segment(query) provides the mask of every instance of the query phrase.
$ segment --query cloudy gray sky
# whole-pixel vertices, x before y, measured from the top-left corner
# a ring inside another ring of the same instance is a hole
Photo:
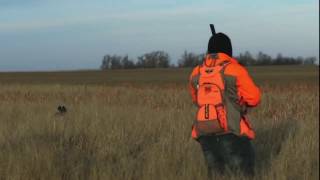
[[[98,68],[101,63],[102,56],[106,54],[127,54],[132,58],[147,52],[155,50],[163,50],[169,52],[174,63],[180,57],[184,50],[200,53],[204,53],[210,36],[209,24],[214,23],[218,32],[223,32],[229,35],[233,43],[235,55],[247,50],[255,54],[260,51],[276,56],[277,52],[287,56],[319,56],[319,0],[227,0],[223,1],[209,0],[179,0],[175,1],[169,0],[124,0],[120,1],[106,0],[0,0],[0,71],[26,71],[49,70],[84,69]]]

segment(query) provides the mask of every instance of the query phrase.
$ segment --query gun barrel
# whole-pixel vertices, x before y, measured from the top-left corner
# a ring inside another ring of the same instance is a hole
[[[215,29],[213,24],[210,24],[210,28],[213,36],[214,35],[217,33],[215,33]]]

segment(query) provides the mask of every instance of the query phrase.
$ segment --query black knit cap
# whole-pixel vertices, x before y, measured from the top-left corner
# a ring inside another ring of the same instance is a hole
[[[230,38],[225,34],[223,33],[218,33],[213,35],[212,35],[210,39],[209,38],[208,47],[208,54],[215,53],[224,53],[232,57],[232,46]]]

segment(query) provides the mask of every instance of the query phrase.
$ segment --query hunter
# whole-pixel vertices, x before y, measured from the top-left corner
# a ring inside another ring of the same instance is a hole
[[[226,170],[243,172],[245,174],[254,176],[254,167],[255,155],[253,146],[251,142],[255,137],[255,133],[250,124],[247,114],[249,108],[256,107],[260,102],[261,93],[259,89],[255,84],[245,67],[239,64],[236,59],[232,57],[232,46],[230,38],[225,33],[215,33],[213,25],[211,25],[212,35],[209,39],[207,53],[202,64],[195,67],[193,70],[189,80],[189,89],[193,102],[198,108],[196,119],[192,128],[192,137],[200,143],[208,168],[209,177],[213,174],[223,174]]]

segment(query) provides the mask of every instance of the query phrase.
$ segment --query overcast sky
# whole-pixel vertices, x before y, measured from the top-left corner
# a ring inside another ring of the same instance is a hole
[[[275,57],[279,52],[286,56],[319,56],[319,0],[227,0],[223,1],[211,0],[121,0],[25,0],[0,0],[0,71],[25,71],[48,70],[85,69],[97,68],[101,65],[102,56],[106,54],[116,54],[123,55],[128,54],[132,59],[141,54],[155,50],[163,50],[169,52],[173,63],[180,57],[184,50],[199,53],[205,53],[210,34],[209,23],[215,23],[216,31],[228,34],[232,41],[235,55],[247,50],[255,54],[260,50]]]

